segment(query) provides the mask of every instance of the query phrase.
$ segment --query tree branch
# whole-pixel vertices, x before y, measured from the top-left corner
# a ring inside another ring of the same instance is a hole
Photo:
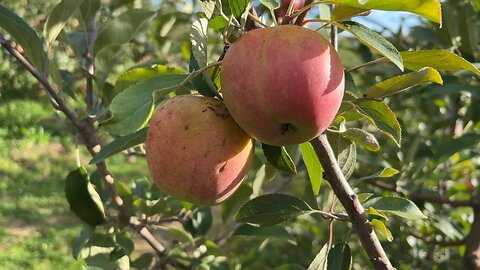
[[[474,206],[473,210],[474,219],[472,225],[471,223],[470,231],[467,235],[465,241],[466,248],[463,259],[465,269],[474,270],[480,270],[480,193],[473,197],[472,201]]]
[[[51,84],[48,82],[48,78],[44,77],[37,69],[14,48],[12,47],[10,42],[4,38],[3,34],[0,34],[0,45],[6,49],[10,54],[18,60],[20,64],[32,74],[46,90],[56,104],[54,106],[64,113],[69,120],[76,128],[83,139],[88,150],[93,156],[99,152],[100,146],[98,143],[98,139],[95,133],[93,123],[91,119],[87,118],[83,120],[79,120],[72,110],[70,110],[62,99],[53,88]],[[165,252],[165,248],[150,232],[144,225],[138,224],[132,219],[128,209],[124,206],[123,201],[116,191],[114,183],[114,179],[109,172],[105,163],[105,162],[96,163],[97,169],[105,184],[111,198],[120,211],[120,219],[124,222],[131,225],[138,230],[140,235],[150,244],[155,251],[161,255]]]
[[[310,9],[308,9],[299,14],[295,22],[296,25],[303,25],[303,22],[307,14]],[[304,8],[305,7],[313,3],[313,0],[306,0],[304,4]]]
[[[86,48],[85,53],[85,57],[86,63],[85,61],[86,77],[86,97],[87,111],[89,114],[92,113],[93,105],[93,81],[95,69],[94,70],[94,65],[93,50],[92,46],[96,38],[97,33],[97,29],[94,20],[91,20],[86,27],[84,36],[85,48]]]
[[[8,40],[7,41],[1,33],[0,36],[0,45],[6,49],[9,53],[19,61],[21,65],[31,73],[40,83],[46,90],[56,104],[53,106],[62,111],[65,115],[70,121],[77,129],[82,129],[77,118],[73,111],[70,111],[60,97],[52,87],[49,83],[47,79],[29,62],[25,59],[23,55],[18,52],[11,44]]]
[[[375,233],[369,224],[363,207],[342,173],[338,165],[332,149],[325,134],[321,134],[320,136],[310,141],[320,161],[325,172],[325,177],[340,202],[344,207],[349,217],[353,227],[359,236],[360,240],[372,263],[375,269],[385,269],[392,270],[394,269],[389,260]]]
[[[432,245],[436,245],[445,247],[450,246],[459,246],[464,245],[466,241],[466,237],[462,238],[463,239],[452,241],[454,240],[447,241],[443,240],[437,240],[432,238],[428,238],[424,236],[420,235],[413,231],[410,231],[410,235],[411,235],[421,240],[427,244]]]
[[[415,201],[430,202],[430,203],[447,204],[453,206],[459,207],[463,206],[468,207],[474,206],[472,200],[451,200],[442,196],[434,196],[426,194],[417,193],[411,192],[406,192],[401,190],[396,186],[386,184],[381,182],[375,181],[368,181],[368,184],[375,186],[388,191],[391,191],[408,198]]]

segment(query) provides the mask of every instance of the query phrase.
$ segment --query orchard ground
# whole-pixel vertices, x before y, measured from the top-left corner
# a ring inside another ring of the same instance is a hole
[[[0,269],[47,269],[82,269],[82,261],[76,261],[71,255],[71,246],[82,230],[82,224],[76,216],[70,210],[64,195],[64,180],[69,169],[75,169],[75,152],[73,140],[70,135],[62,132],[49,124],[54,116],[51,109],[50,104],[36,100],[6,100],[2,98],[0,104],[0,172]],[[141,177],[146,167],[145,159],[129,159],[137,166],[125,166],[125,158],[120,155],[109,160],[109,165],[116,173],[119,180]],[[89,164],[88,154],[84,152],[81,156],[83,164]],[[136,251],[140,252],[149,248],[142,249],[143,241],[139,240]]]

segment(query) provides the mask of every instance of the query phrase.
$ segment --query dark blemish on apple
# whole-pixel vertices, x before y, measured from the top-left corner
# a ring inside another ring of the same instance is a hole
[[[186,148],[186,146],[183,146],[182,149],[185,150]]]
[[[189,128],[188,124],[187,126],[186,124],[184,127],[184,130],[188,130]]]
[[[224,147],[226,143],[226,139],[224,138],[222,141],[222,147]]]
[[[297,130],[297,128],[291,124],[289,123],[283,123],[282,125],[282,129],[281,134],[284,135],[289,132],[293,132]]]
[[[226,161],[220,169],[219,168],[219,173],[223,172],[227,163]]]
[[[226,110],[223,112],[218,112],[214,107],[210,106],[206,107],[211,110],[215,115],[220,117],[224,119],[226,119],[230,117],[230,116]]]
[[[206,112],[207,110],[208,109],[204,109],[203,111],[202,109],[202,112]]]
[[[203,157],[206,158],[208,157],[210,151],[208,151],[204,153]]]

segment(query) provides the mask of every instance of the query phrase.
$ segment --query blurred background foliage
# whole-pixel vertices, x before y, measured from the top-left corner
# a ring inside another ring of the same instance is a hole
[[[82,269],[83,262],[71,258],[72,245],[81,233],[90,231],[70,211],[63,192],[64,179],[68,171],[75,168],[75,134],[62,115],[51,110],[48,98],[34,79],[4,51],[0,52],[0,269]],[[261,231],[234,223],[233,216],[239,206],[251,196],[275,192],[293,194],[328,211],[333,195],[325,180],[316,201],[313,196],[305,169],[295,176],[276,171],[267,164],[261,150],[257,150],[253,168],[237,193],[223,205],[209,208],[197,208],[170,198],[151,185],[144,158],[120,154],[108,159],[110,169],[119,181],[118,190],[128,206],[140,217],[148,217],[153,221],[176,216],[181,221],[155,226],[159,238],[167,242],[170,249],[168,257],[162,260],[173,260],[180,264],[189,262],[199,269],[305,269],[328,239],[328,221],[319,216],[311,215]],[[387,98],[387,103],[397,115],[402,127],[402,148],[398,147],[380,133],[375,133],[381,146],[380,152],[370,152],[358,147],[356,168],[349,181],[358,193],[373,193],[379,195],[398,195],[398,189],[406,194],[441,195],[453,200],[468,200],[479,188],[480,89],[480,80],[468,71],[444,73],[444,85],[423,85]],[[153,21],[144,25],[130,42],[114,48],[114,57],[98,54],[96,85],[98,112],[104,113],[111,99],[119,91],[115,82],[122,73],[135,67],[147,67],[153,64],[164,64],[187,71],[190,57],[190,29],[201,2],[166,0],[158,2],[132,0],[102,1],[97,25],[104,25],[126,10],[140,8],[156,11]],[[426,202],[413,196],[413,200],[430,219],[419,221],[407,221],[391,217],[386,223],[394,237],[392,242],[381,242],[396,269],[453,269],[461,266],[464,246],[450,246],[441,244],[461,240],[469,231],[473,216],[471,208]],[[415,26],[381,32],[400,50],[447,49],[474,63],[480,62],[480,14],[473,1],[451,0],[443,2],[443,27],[421,20]],[[79,53],[82,49],[74,34],[82,28],[75,19],[69,22],[63,35],[53,46],[51,57],[67,85],[61,93],[64,97],[70,96],[69,105],[84,113],[84,60]],[[59,1],[7,1],[0,2],[27,21],[40,34],[47,15]],[[351,72],[356,87],[350,85],[348,91],[358,95],[369,86],[401,73],[391,63],[380,63]],[[380,57],[353,37],[342,33],[339,42],[339,53],[346,70]],[[355,234],[346,223],[334,222],[334,241],[348,241],[352,250],[354,269],[370,269],[370,264]],[[135,246],[129,265],[140,269],[162,262],[152,260],[148,246],[132,233],[131,237]],[[209,61],[216,61],[223,49],[220,30],[209,32]],[[395,168],[402,173],[386,179],[367,179],[363,178],[388,167]],[[97,229],[97,245],[102,246],[115,238],[108,229]],[[86,258],[91,264],[104,267],[120,267],[102,258]],[[303,168],[298,147],[288,149],[299,168]],[[349,122],[348,126],[371,130],[366,121]],[[89,164],[89,155],[81,150],[81,164]],[[99,130],[106,143],[113,139],[106,131]]]

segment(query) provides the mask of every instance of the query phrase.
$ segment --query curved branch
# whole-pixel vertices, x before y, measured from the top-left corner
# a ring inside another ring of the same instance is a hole
[[[46,90],[47,92],[55,102],[54,107],[62,111],[69,120],[76,128],[85,142],[87,149],[93,156],[99,152],[100,146],[98,143],[98,139],[95,133],[92,119],[88,118],[83,120],[79,120],[72,110],[70,110],[62,99],[53,88],[46,77],[41,74],[27,59],[14,48],[11,45],[10,41],[6,40],[2,34],[0,34],[0,45],[6,49],[10,54],[18,60],[20,64],[32,74]],[[137,229],[139,233],[152,247],[159,255],[165,254],[165,248],[163,244],[158,241],[144,225],[134,222],[128,210],[123,204],[122,198],[117,194],[114,183],[114,179],[109,172],[105,163],[105,162],[96,163],[97,169],[105,184],[111,198],[120,211],[120,219],[124,222]]]
[[[332,189],[348,214],[353,227],[356,231],[364,248],[368,255],[375,269],[382,269],[392,270],[394,269],[389,260],[375,233],[372,229],[369,224],[363,207],[358,199],[358,197],[347,182],[338,165],[332,149],[325,134],[321,134],[320,136],[310,141],[321,163],[325,173],[325,178],[329,183]]]

